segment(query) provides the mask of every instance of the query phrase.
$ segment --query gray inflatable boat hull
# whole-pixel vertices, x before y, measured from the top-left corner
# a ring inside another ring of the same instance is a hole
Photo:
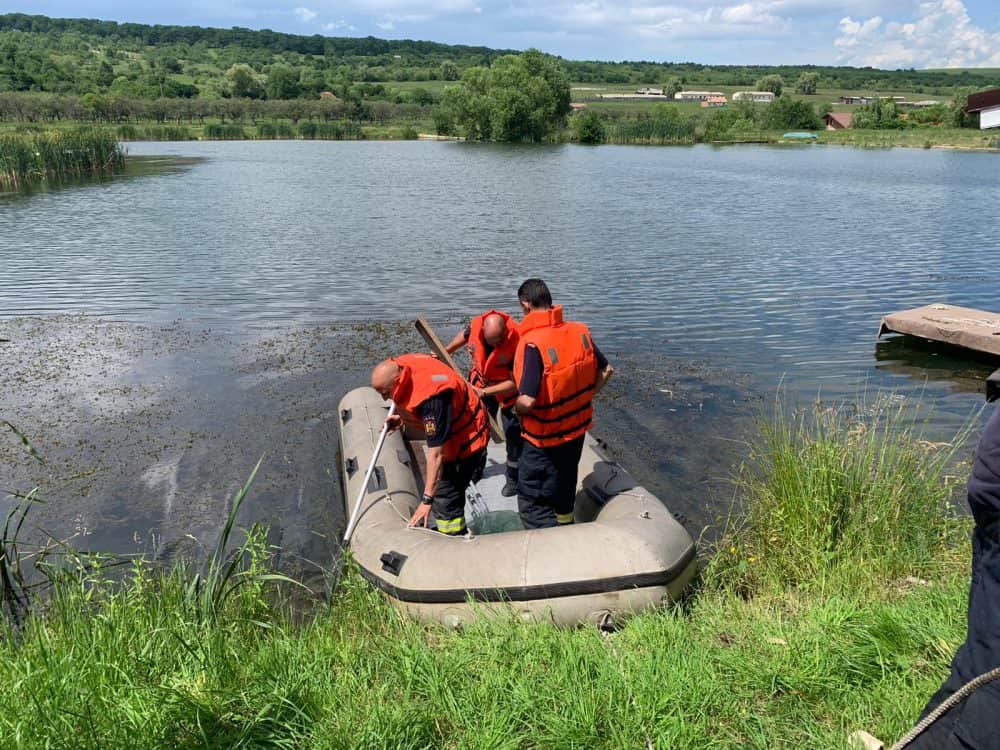
[[[424,441],[404,439],[398,431],[388,436],[361,504],[359,520],[351,540],[352,553],[364,577],[386,595],[396,608],[417,620],[455,626],[492,614],[514,614],[528,620],[545,620],[564,626],[587,622],[607,624],[672,601],[687,587],[697,570],[695,546],[691,536],[658,499],[634,481],[622,467],[606,458],[592,435],[587,435],[580,467],[574,526],[452,537],[427,529],[408,528],[407,523],[421,497]],[[387,405],[372,388],[351,390],[340,402],[341,455],[346,517],[355,503],[387,412]],[[501,499],[498,492],[467,505],[466,517],[472,530],[490,517],[517,518],[510,510],[480,515],[482,507],[496,508]],[[504,445],[490,445],[488,474],[503,474]]]

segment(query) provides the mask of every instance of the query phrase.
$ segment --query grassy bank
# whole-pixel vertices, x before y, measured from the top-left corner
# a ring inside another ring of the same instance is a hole
[[[89,174],[110,174],[121,170],[124,165],[124,152],[114,134],[108,130],[96,128],[73,128],[73,129],[10,133],[0,133],[0,187],[17,187],[39,180],[81,176]]]
[[[58,585],[48,607],[0,642],[0,733],[5,747],[588,748],[843,748],[848,731],[865,727],[886,739],[901,736],[946,673],[951,654],[964,636],[968,522],[954,519],[947,502],[956,482],[941,479],[954,460],[952,447],[924,443],[905,409],[866,411],[824,410],[802,415],[780,415],[765,428],[737,485],[744,522],[729,529],[697,592],[681,606],[637,617],[608,636],[590,628],[566,631],[499,618],[457,632],[419,626],[401,618],[347,565],[333,599],[312,617],[296,621],[271,600],[259,575],[216,599],[193,594],[189,577],[179,572],[163,576],[139,564],[121,588],[107,585],[99,573],[71,574]],[[266,569],[266,553],[257,534],[242,567],[258,573]]]
[[[280,120],[239,123],[228,123],[208,120],[202,123],[170,124],[142,122],[102,127],[122,141],[247,140],[413,140],[421,133],[434,134],[434,127],[431,121],[411,120],[364,125],[350,120],[325,122]],[[620,145],[669,145],[765,143],[769,144],[790,143],[783,136],[785,130],[742,130],[718,132],[699,127],[695,121],[675,118],[664,121],[644,116],[628,117],[617,116],[604,119],[599,142]],[[971,129],[929,127],[904,130],[862,130],[818,131],[816,141],[792,143],[799,146],[814,143],[873,148],[909,147],[914,148],[948,148],[997,151],[997,135]],[[81,128],[79,124],[69,122],[44,127],[23,123],[0,123],[0,138],[10,135],[36,135],[40,133],[70,133]],[[556,141],[566,143],[580,140],[572,117],[569,126],[557,135]]]

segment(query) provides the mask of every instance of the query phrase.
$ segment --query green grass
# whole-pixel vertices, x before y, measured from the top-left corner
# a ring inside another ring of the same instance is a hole
[[[871,148],[887,148],[897,146],[919,148],[932,148],[987,149],[996,150],[1000,134],[996,131],[982,131],[974,129],[967,129],[936,127],[922,127],[902,130],[849,130],[827,131],[820,134],[821,140],[828,143]]]
[[[591,627],[567,630],[500,617],[457,631],[421,626],[401,617],[347,563],[332,599],[308,616],[292,617],[264,587],[269,553],[257,531],[238,557],[215,556],[256,576],[227,589],[233,575],[215,575],[217,596],[192,595],[191,578],[180,569],[164,574],[140,562],[119,586],[112,586],[98,573],[77,571],[62,578],[47,606],[0,640],[0,739],[4,747],[254,748],[843,748],[848,732],[863,727],[889,741],[905,733],[945,674],[952,652],[964,638],[968,521],[955,519],[947,504],[955,481],[943,481],[964,433],[951,446],[924,443],[911,411],[883,398],[874,409],[824,410],[766,420],[736,489],[746,520],[729,529],[699,588],[683,605],[635,617],[616,633],[603,635]]]
[[[77,127],[70,129],[0,133],[0,187],[16,188],[46,179],[53,180],[90,174],[111,174],[124,168],[125,153],[112,131],[96,128]]]

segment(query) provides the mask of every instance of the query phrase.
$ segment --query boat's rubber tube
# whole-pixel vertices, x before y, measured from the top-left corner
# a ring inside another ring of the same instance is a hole
[[[569,625],[585,622],[607,623],[675,599],[693,578],[696,568],[695,544],[689,534],[656,497],[637,484],[620,466],[606,458],[589,434],[581,461],[576,509],[577,523],[568,527],[512,531],[476,536],[450,537],[428,529],[407,528],[407,522],[420,499],[419,474],[412,452],[397,431],[387,438],[362,505],[350,548],[363,575],[400,609],[416,619],[456,626],[493,612],[514,612],[520,617]],[[345,498],[356,498],[372,454],[388,408],[376,391],[366,387],[349,392],[340,403],[341,451]]]

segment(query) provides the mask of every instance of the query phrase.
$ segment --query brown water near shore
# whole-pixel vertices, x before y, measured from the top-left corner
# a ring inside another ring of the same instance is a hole
[[[281,568],[315,581],[339,559],[339,537],[344,522],[337,450],[337,405],[344,392],[367,382],[369,368],[383,357],[423,347],[409,321],[307,326],[237,334],[188,324],[140,325],[78,316],[0,320],[0,415],[26,435],[45,463],[35,461],[12,431],[0,436],[0,508],[37,486],[41,501],[31,512],[28,533],[67,539],[76,548],[120,554],[139,553],[163,561],[201,557],[217,540],[232,499],[262,455],[263,464],[238,520],[242,527],[258,521],[270,527],[270,541],[279,547]],[[693,534],[717,528],[732,496],[730,478],[746,448],[740,437],[752,429],[747,402],[759,399],[746,389],[747,377],[665,357],[629,356],[614,352],[610,341],[605,347],[619,371],[600,398],[595,434],[608,441],[613,456],[685,518]],[[460,324],[439,323],[438,330],[449,336]]]

